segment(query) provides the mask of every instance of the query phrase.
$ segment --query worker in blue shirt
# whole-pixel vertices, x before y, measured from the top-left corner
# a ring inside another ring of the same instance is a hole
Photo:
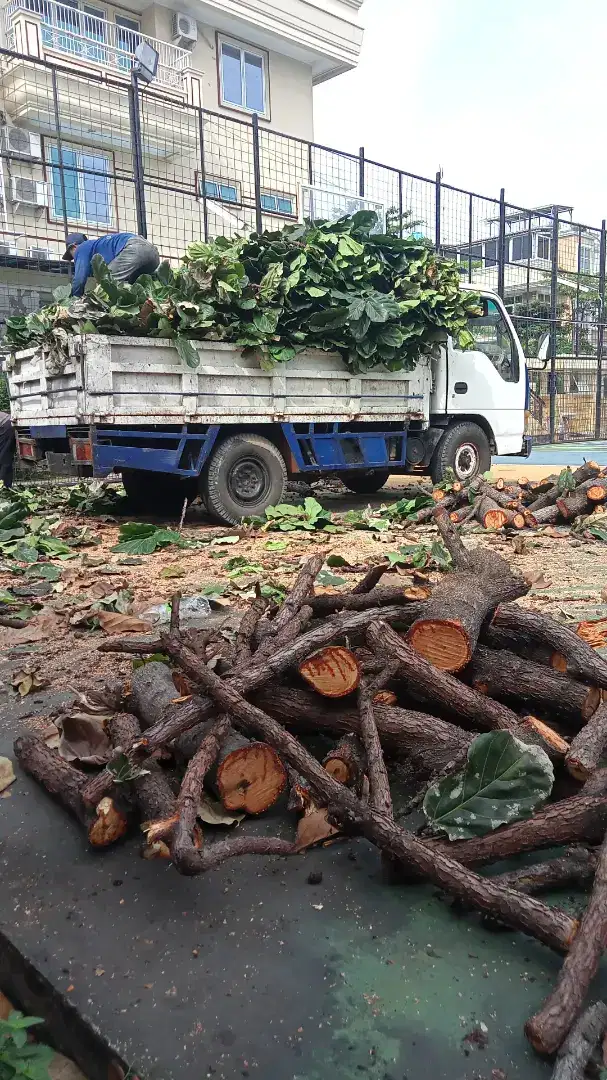
[[[67,246],[62,260],[74,262],[74,273],[72,283],[72,296],[83,296],[88,277],[91,275],[91,261],[95,254],[101,255],[116,281],[132,283],[142,274],[151,274],[158,268],[160,260],[157,248],[144,238],[132,233],[112,233],[90,241],[83,233],[74,233],[67,236]]]

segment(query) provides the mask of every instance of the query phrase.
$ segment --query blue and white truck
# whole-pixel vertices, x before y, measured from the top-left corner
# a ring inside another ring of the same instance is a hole
[[[141,508],[160,509],[167,500],[200,495],[215,518],[232,525],[281,501],[287,478],[310,479],[338,475],[354,493],[378,492],[391,474],[431,474],[436,482],[448,467],[463,481],[489,468],[492,454],[526,455],[529,451],[524,431],[527,380],[524,353],[501,298],[484,291],[481,315],[469,320],[475,347],[462,352],[446,337],[412,372],[378,370],[352,375],[339,355],[308,350],[269,371],[234,345],[208,340],[196,342],[201,360],[197,369],[186,367],[170,341],[140,337],[70,336],[65,363],[50,365],[42,349],[15,353],[8,366],[12,414],[20,459],[35,465],[71,462],[78,473],[99,476],[120,473],[128,494]]]

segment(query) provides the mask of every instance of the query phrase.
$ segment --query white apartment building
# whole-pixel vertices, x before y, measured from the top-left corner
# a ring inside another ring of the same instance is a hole
[[[95,0],[7,0],[1,7],[3,52],[0,61],[0,316],[34,309],[47,300],[66,266],[60,262],[66,231],[81,231],[92,237],[111,231],[137,231],[130,83],[135,50],[143,39],[159,53],[156,78],[139,96],[147,230],[163,256],[177,259],[191,240],[255,227],[256,194],[260,195],[264,227],[278,227],[301,218],[307,185],[313,180],[313,86],[356,66],[364,34],[358,20],[362,0],[176,0],[171,6],[140,0],[127,0],[128,7]],[[254,146],[252,116],[258,116],[259,140]]]

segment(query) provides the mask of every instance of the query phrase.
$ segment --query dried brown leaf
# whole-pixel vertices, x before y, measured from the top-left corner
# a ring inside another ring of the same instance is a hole
[[[151,632],[152,628],[151,624],[133,616],[109,611],[100,611],[96,613],[101,628],[107,633],[111,635],[125,633],[147,633]]]
[[[5,757],[0,757],[0,792],[4,791],[14,782],[16,778],[11,760]]]

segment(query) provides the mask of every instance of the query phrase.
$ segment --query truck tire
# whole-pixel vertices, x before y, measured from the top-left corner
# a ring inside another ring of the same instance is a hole
[[[488,437],[480,426],[470,421],[461,421],[453,424],[442,436],[435,449],[430,465],[432,481],[437,484],[443,479],[446,469],[451,468],[459,481],[468,481],[478,474],[482,474],[490,469],[491,461],[491,451]]]
[[[338,475],[339,477],[349,490],[358,494],[372,494],[380,490],[386,483],[391,473],[387,470],[370,470],[352,471]]]
[[[161,516],[165,512],[172,512],[181,508],[184,499],[193,500],[196,495],[196,481],[184,480],[171,474],[135,469],[122,469],[122,480],[129,502],[134,510],[144,512],[153,511],[155,515]]]
[[[262,515],[267,507],[280,502],[283,497],[287,476],[285,462],[279,450],[268,439],[253,433],[242,433],[231,436],[217,446],[212,454],[203,482],[202,495],[209,511],[219,522],[235,525],[240,523],[244,517]]]

